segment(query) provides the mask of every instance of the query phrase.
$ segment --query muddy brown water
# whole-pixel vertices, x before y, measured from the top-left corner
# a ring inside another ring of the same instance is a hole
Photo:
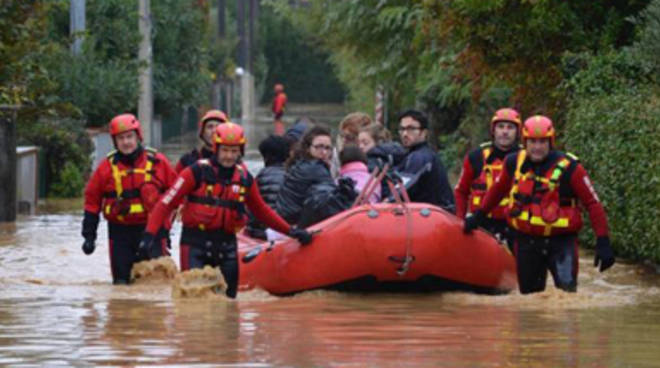
[[[579,293],[569,294],[553,290],[530,296],[517,295],[484,296],[462,293],[406,295],[389,294],[367,295],[314,291],[284,298],[275,297],[258,290],[240,293],[236,301],[219,298],[174,298],[170,281],[129,286],[111,286],[105,221],[100,225],[98,246],[94,254],[86,257],[80,249],[81,211],[63,211],[58,207],[52,213],[20,218],[14,224],[0,224],[0,366],[122,366],[145,365],[167,366],[318,367],[397,367],[404,366],[445,367],[660,367],[660,278],[655,272],[638,265],[618,263],[604,275],[593,271],[591,254],[583,253],[580,262]],[[178,239],[180,227],[176,225],[173,239]],[[178,264],[178,248],[174,247],[174,260]]]

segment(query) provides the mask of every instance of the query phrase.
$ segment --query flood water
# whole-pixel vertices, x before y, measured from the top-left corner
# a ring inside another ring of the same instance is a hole
[[[173,299],[170,284],[155,285],[111,286],[106,227],[102,220],[96,252],[86,257],[81,250],[80,226],[82,215],[79,210],[19,218],[15,224],[0,224],[0,366],[75,366],[108,365],[204,366],[377,367],[419,366],[432,367],[660,367],[660,307],[660,277],[641,266],[619,263],[603,275],[593,271],[591,254],[582,254],[578,294],[568,294],[554,290],[531,296],[510,295],[484,296],[461,293],[421,295],[362,295],[315,291],[284,298],[271,296],[262,291],[242,292],[234,302],[223,298],[201,299]],[[178,239],[179,226],[174,229],[174,239]],[[177,246],[173,255],[178,264]]]

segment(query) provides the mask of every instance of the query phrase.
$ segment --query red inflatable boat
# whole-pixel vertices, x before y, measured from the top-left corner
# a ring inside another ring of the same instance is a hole
[[[466,290],[482,293],[505,293],[517,287],[516,281],[515,260],[507,248],[486,232],[476,231],[469,236],[462,233],[463,222],[453,215],[437,207],[420,203],[365,205],[356,207],[334,216],[309,228],[315,235],[311,244],[303,247],[294,239],[262,243],[243,236],[239,236],[240,270],[240,286],[242,290],[260,288],[277,295],[285,295],[313,289],[327,289],[364,292],[377,291],[408,292]]]

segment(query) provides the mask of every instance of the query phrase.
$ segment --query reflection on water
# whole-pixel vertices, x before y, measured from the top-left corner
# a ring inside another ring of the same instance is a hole
[[[528,296],[517,295],[485,296],[458,293],[423,295],[361,295],[314,291],[287,298],[273,297],[262,291],[243,292],[235,302],[223,298],[203,299],[172,299],[170,282],[130,286],[112,286],[107,253],[106,228],[100,227],[98,248],[91,257],[80,252],[80,213],[63,213],[20,218],[17,224],[0,224],[0,365],[54,366],[59,365],[111,365],[208,366],[222,364],[238,366],[310,366],[348,367],[352,366],[541,367],[557,366],[566,367],[648,367],[657,366],[660,354],[655,347],[660,338],[659,277],[639,266],[619,264],[603,275],[594,271],[591,256],[582,256],[578,294],[568,294],[549,288],[549,292]],[[181,229],[174,227],[176,240]],[[174,260],[179,261],[175,245]]]

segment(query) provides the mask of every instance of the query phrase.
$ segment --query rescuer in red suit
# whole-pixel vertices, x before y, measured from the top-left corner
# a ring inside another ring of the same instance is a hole
[[[228,286],[227,296],[235,298],[237,291],[239,270],[236,233],[246,225],[248,218],[247,209],[259,220],[275,230],[289,235],[299,240],[301,244],[308,244],[313,239],[306,230],[290,226],[270,208],[266,205],[261,196],[255,180],[239,160],[244,151],[246,141],[242,127],[230,122],[216,126],[216,132],[213,137],[214,147],[214,156],[207,160],[200,160],[182,171],[170,190],[159,201],[150,217],[140,248],[150,249],[157,231],[173,210],[183,203],[181,214],[183,225],[180,254],[181,260],[181,269],[201,268],[205,265],[219,267]]]
[[[480,208],[465,219],[465,231],[469,233],[483,222],[485,215],[494,209],[504,197],[508,195],[507,220],[510,226],[517,231],[514,249],[516,255],[517,273],[520,292],[524,294],[543,291],[546,283],[547,271],[551,272],[556,287],[574,293],[577,289],[578,255],[577,234],[582,226],[582,215],[579,203],[587,210],[594,231],[597,237],[594,265],[603,272],[615,263],[615,258],[610,244],[606,214],[584,168],[575,156],[554,149],[555,145],[555,132],[551,119],[537,114],[527,119],[524,124],[522,134],[525,149],[505,157],[504,167],[492,188],[488,191]]]
[[[202,143],[201,147],[193,149],[192,151],[183,155],[176,164],[175,170],[178,174],[185,168],[191,165],[200,159],[209,158],[213,155],[213,146],[212,137],[215,131],[215,128],[220,124],[229,121],[227,116],[222,110],[210,110],[198,121],[198,136]]]
[[[456,205],[456,215],[460,218],[464,218],[467,213],[472,213],[481,205],[485,194],[492,186],[502,169],[505,156],[519,150],[519,138],[522,126],[520,115],[516,110],[509,108],[503,108],[496,111],[490,122],[490,133],[493,141],[483,143],[477,148],[468,153],[465,157],[461,174],[454,190],[454,194]],[[513,246],[513,233],[508,226],[505,213],[509,199],[505,197],[486,217],[481,225],[485,229],[498,238],[506,242],[511,250]]]
[[[273,99],[272,106],[272,111],[274,115],[274,134],[279,135],[284,135],[284,126],[282,120],[281,120],[284,113],[287,101],[288,101],[287,96],[284,92],[284,86],[278,82],[274,87],[274,91],[275,95]]]
[[[85,254],[91,254],[94,250],[100,211],[108,222],[110,262],[114,284],[128,284],[133,263],[143,260],[168,255],[169,233],[170,224],[166,222],[163,227],[158,227],[158,246],[152,248],[149,253],[138,253],[140,237],[146,226],[148,214],[158,201],[160,194],[170,187],[177,176],[166,157],[152,148],[142,146],[142,132],[140,122],[133,114],[121,114],[112,119],[109,128],[114,145],[116,149],[108,154],[106,159],[101,162],[93,174],[85,189],[84,216],[82,227],[82,234],[85,239],[82,248]]]

